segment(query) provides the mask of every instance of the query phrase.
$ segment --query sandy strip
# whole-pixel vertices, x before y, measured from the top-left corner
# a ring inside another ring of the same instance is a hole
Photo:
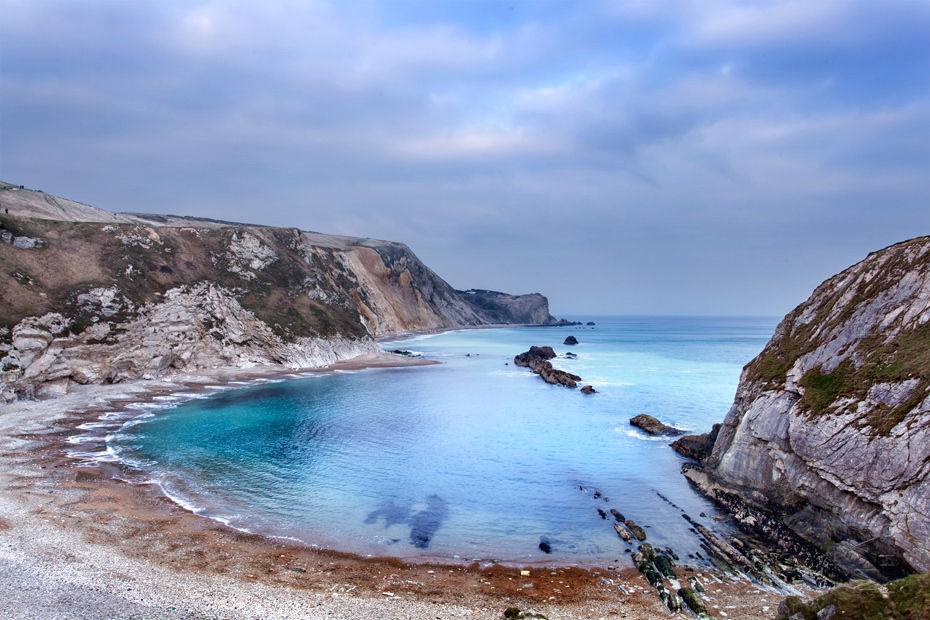
[[[486,619],[499,618],[506,607],[533,608],[551,618],[666,618],[670,616],[646,581],[624,564],[589,570],[560,567],[531,567],[527,576],[517,567],[488,564],[455,565],[408,563],[388,558],[366,558],[298,546],[243,533],[185,510],[167,499],[157,487],[131,485],[114,478],[122,472],[117,466],[81,466],[66,456],[65,447],[76,426],[122,404],[226,382],[281,377],[292,372],[279,368],[225,369],[175,376],[169,381],[144,381],[105,386],[81,386],[64,396],[48,400],[13,403],[0,409],[0,619],[284,619]],[[737,619],[772,618],[782,596],[705,571],[701,577],[708,586],[710,617]],[[424,364],[431,362],[395,356],[365,356],[320,371]],[[697,573],[682,567],[682,577]]]

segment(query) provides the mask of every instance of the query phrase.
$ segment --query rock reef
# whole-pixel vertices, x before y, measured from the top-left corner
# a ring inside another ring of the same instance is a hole
[[[538,347],[533,345],[529,350],[514,357],[515,365],[529,368],[549,384],[560,385],[572,388],[577,387],[577,382],[582,380],[580,376],[554,368],[549,360],[557,356],[553,349],[548,346]]]

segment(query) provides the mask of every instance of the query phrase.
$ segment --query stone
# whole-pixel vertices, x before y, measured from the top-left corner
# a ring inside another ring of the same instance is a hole
[[[569,336],[564,340],[563,344],[566,345],[574,345],[578,344],[578,343],[577,339],[573,336]]]
[[[817,620],[832,620],[835,615],[837,610],[836,606],[831,604],[825,607],[817,612]]]
[[[541,537],[538,547],[540,550],[547,554],[550,554],[552,550],[551,545],[548,539],[544,537]]]
[[[707,614],[707,610],[706,607],[701,599],[693,589],[685,587],[678,590],[678,595],[687,607],[696,615]]]
[[[640,428],[648,434],[653,435],[665,434],[674,431],[674,429],[666,425],[655,418],[647,414],[640,414],[628,420],[630,424]]]
[[[596,393],[595,389],[590,385],[586,385],[581,388],[581,393],[588,394],[592,394]]]

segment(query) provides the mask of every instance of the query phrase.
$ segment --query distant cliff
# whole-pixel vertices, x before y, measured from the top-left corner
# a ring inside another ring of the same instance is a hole
[[[786,316],[761,354],[744,368],[733,405],[723,423],[705,466],[685,473],[710,494],[734,490],[754,503],[776,507],[787,516],[784,522],[855,574],[877,575],[870,563],[880,568],[899,564],[921,572],[930,570],[930,308],[930,237],[923,237],[882,249],[820,285],[809,299]]]
[[[0,401],[65,391],[73,383],[111,382],[200,368],[281,364],[293,367],[317,366],[379,350],[372,338],[417,330],[505,323],[547,323],[549,303],[541,295],[507,296],[499,311],[489,312],[469,302],[419,260],[405,244],[187,217],[115,213],[7,184],[0,184],[0,205],[10,213],[0,213],[0,383]]]
[[[461,298],[471,305],[491,322],[503,324],[557,325],[561,322],[549,314],[548,299],[539,293],[520,295],[511,295],[500,292],[476,289],[471,289],[466,291],[457,291]]]

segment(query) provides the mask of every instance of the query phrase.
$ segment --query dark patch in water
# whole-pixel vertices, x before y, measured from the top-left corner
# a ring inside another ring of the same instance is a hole
[[[432,495],[427,498],[427,508],[413,515],[411,519],[411,529],[410,538],[413,545],[418,548],[427,548],[432,537],[441,526],[448,513],[447,503],[437,495]]]
[[[428,548],[431,539],[442,525],[448,514],[447,502],[435,494],[426,498],[426,509],[412,514],[411,506],[399,506],[392,500],[383,502],[378,509],[368,514],[365,520],[365,524],[375,524],[379,519],[384,518],[386,528],[396,524],[407,524],[411,526],[410,539],[411,543],[418,548]]]
[[[384,517],[385,521],[385,529],[396,524],[403,524],[409,522],[411,510],[409,506],[397,506],[392,499],[382,503],[378,509],[368,514],[365,520],[366,525],[376,523],[379,518]]]

